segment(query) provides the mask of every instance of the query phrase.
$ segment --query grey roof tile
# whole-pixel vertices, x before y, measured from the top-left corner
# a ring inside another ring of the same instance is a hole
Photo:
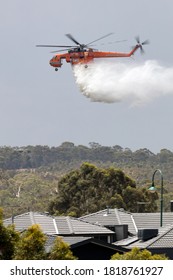
[[[173,248],[173,227],[172,225],[163,233],[159,235],[161,236],[157,236],[159,237],[152,241],[151,240],[150,246],[149,244],[147,248]]]
[[[102,234],[107,235],[114,234],[114,232],[104,227],[97,225],[93,225],[85,221],[80,220],[76,218],[59,216],[55,217],[50,216],[43,213],[33,212],[29,212],[21,215],[18,215],[14,217],[13,221],[15,225],[16,230],[21,232],[21,231],[25,230],[30,226],[34,224],[38,224],[41,228],[44,233],[47,234],[70,235],[98,235]],[[10,225],[12,222],[12,218],[4,220],[4,225]]]
[[[115,245],[119,246],[123,246],[124,247],[129,246],[129,245],[134,243],[134,242],[138,241],[138,237],[136,236],[132,236],[134,237],[129,237],[125,239],[124,239],[114,242]]]
[[[128,224],[128,229],[130,233],[135,234],[137,233],[137,229],[132,214],[124,210],[114,208],[116,209],[107,209],[81,217],[80,219],[84,221],[86,221],[93,224],[99,224],[103,226],[110,226],[117,225]]]
[[[115,234],[112,231],[104,227],[97,225],[90,224],[90,223],[76,218],[68,217],[63,217],[59,216],[61,217],[56,217],[55,220],[57,225],[58,231],[60,235],[68,235],[73,234],[78,235],[97,234]]]
[[[143,228],[159,228],[160,226],[160,212],[156,212],[158,213],[133,213],[133,217],[136,225],[138,229]],[[165,226],[173,224],[173,212],[164,212],[163,215],[163,226]]]
[[[20,231],[26,230],[26,229],[34,224],[38,224],[43,232],[49,234],[57,234],[56,225],[55,227],[54,221],[52,217],[47,215],[43,213],[33,212],[28,212],[23,214],[15,216],[13,219],[13,223],[15,224],[15,228],[16,230],[22,232]],[[12,223],[12,219],[11,218],[9,219],[5,219],[4,221],[4,225],[9,225]]]
[[[71,246],[77,243],[82,242],[93,238],[91,237],[75,236],[60,236],[64,242],[65,242]],[[47,235],[47,240],[45,246],[47,252],[49,252],[51,249],[53,245],[55,240],[57,237],[57,235]]]

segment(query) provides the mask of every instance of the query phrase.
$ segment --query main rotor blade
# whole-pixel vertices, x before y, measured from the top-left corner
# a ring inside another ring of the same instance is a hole
[[[50,52],[52,53],[56,53],[66,51],[70,49],[68,48],[59,50],[53,51]],[[69,48],[72,49],[74,48]]]
[[[117,40],[119,41],[115,41],[106,43],[102,43],[99,45],[107,45],[110,44],[108,45],[112,44],[119,43],[127,41],[128,40]]]
[[[140,48],[141,54],[143,55],[145,53],[143,48],[141,46]]]
[[[66,34],[67,37],[71,40],[78,45],[82,45],[70,34]]]
[[[150,41],[149,40],[145,40],[145,41],[141,43],[141,45],[145,45],[150,43]]]
[[[135,38],[138,44],[140,44],[140,40],[139,36],[136,36]]]
[[[76,47],[76,46],[62,45],[36,45],[36,47],[63,47],[67,48]]]
[[[95,42],[105,38],[115,33],[110,33],[108,34],[103,36],[91,42],[86,44],[86,46],[91,44]]]

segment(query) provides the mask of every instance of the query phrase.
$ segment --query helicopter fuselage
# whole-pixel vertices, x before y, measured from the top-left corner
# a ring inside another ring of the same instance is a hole
[[[96,51],[92,49],[84,50],[77,49],[71,50],[67,53],[61,54],[57,54],[49,61],[50,65],[56,68],[60,68],[62,65],[62,60],[66,60],[67,63],[71,63],[71,65],[83,64],[86,65],[94,60],[94,59],[99,58],[104,58],[123,57],[128,57],[132,56],[137,49],[141,47],[140,46],[138,43],[133,49],[133,50],[128,53],[118,52],[108,52]]]

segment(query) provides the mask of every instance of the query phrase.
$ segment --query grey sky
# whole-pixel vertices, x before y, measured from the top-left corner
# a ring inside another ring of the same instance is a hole
[[[6,0],[1,2],[0,17],[1,50],[0,69],[0,125],[1,129],[0,146],[11,146],[42,145],[57,146],[66,141],[84,145],[94,141],[106,146],[120,145],[135,150],[142,148],[147,148],[154,152],[159,152],[163,147],[173,151],[173,132],[172,128],[173,112],[172,108],[173,100],[173,94],[162,97],[158,97],[148,104],[141,107],[130,107],[128,103],[116,103],[112,104],[94,103],[82,95],[77,87],[69,64],[64,63],[63,67],[57,72],[49,65],[49,61],[52,56],[49,49],[35,47],[36,44],[72,44],[63,34],[72,33],[76,39],[83,43],[87,43],[111,32],[115,34],[99,43],[105,43],[117,40],[125,39],[129,41],[114,45],[98,45],[99,49],[107,50],[128,51],[135,44],[134,37],[139,34],[142,40],[149,39],[152,43],[145,48],[145,54],[142,58],[137,53],[134,60],[145,61],[151,59],[156,60],[168,67],[173,65],[172,46],[173,41],[172,34],[173,19],[172,15],[173,5],[172,0],[138,0],[124,1],[110,0],[106,1],[100,0],[87,1],[71,0],[64,1],[52,0],[47,1],[37,0],[24,1],[20,0]]]

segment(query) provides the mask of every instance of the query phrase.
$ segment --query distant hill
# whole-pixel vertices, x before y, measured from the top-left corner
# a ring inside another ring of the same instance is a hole
[[[90,162],[97,166],[106,168],[111,166],[116,168],[120,168],[125,174],[135,180],[137,186],[143,186],[150,185],[153,172],[158,168],[162,171],[164,179],[164,185],[165,193],[168,193],[167,201],[173,198],[172,194],[173,178],[173,152],[163,148],[159,153],[155,154],[145,148],[140,149],[133,152],[128,148],[123,148],[118,145],[110,147],[101,145],[95,142],[89,143],[89,146],[80,145],[76,146],[71,142],[65,142],[57,147],[41,146],[9,147],[5,146],[0,148],[0,205],[6,207],[8,214],[22,211],[30,207],[40,211],[46,210],[47,201],[56,194],[57,190],[58,181],[62,176],[70,171],[80,167],[83,162]],[[160,177],[158,173],[155,180],[158,187],[160,186]],[[16,199],[20,187],[20,200]],[[19,204],[16,206],[16,202]]]
[[[36,146],[14,147],[0,147],[0,170],[7,170],[30,169],[40,169],[55,170],[63,173],[79,166],[83,162],[89,162],[96,163],[101,166],[109,166],[111,165],[122,168],[126,171],[131,174],[134,179],[138,181],[137,183],[141,184],[145,182],[147,178],[150,179],[153,171],[157,168],[161,168],[166,181],[170,183],[173,182],[173,174],[172,170],[173,164],[173,152],[163,148],[159,153],[155,154],[146,148],[142,148],[133,152],[128,148],[123,148],[118,145],[112,147],[104,146],[94,142],[90,143],[89,147],[81,145],[76,146],[71,142],[63,142],[60,146],[56,147],[41,146],[41,145]]]

